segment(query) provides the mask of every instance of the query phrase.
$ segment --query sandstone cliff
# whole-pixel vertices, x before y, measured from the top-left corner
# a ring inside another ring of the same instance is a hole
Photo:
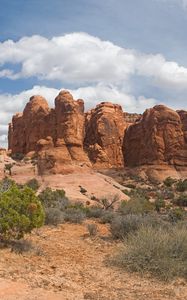
[[[121,106],[108,103],[102,103],[88,113],[84,114],[84,102],[80,98],[76,101],[68,91],[61,91],[55,100],[55,109],[50,109],[45,99],[40,96],[31,97],[22,114],[17,114],[12,118],[12,122],[9,126],[9,148],[12,152],[12,154],[19,153],[27,154],[32,151],[37,152],[38,158],[38,168],[40,174],[47,173],[66,173],[71,172],[75,166],[92,166],[100,168],[123,167],[123,161],[122,146],[124,131],[126,124]]]
[[[158,105],[145,111],[141,119],[137,122],[127,128],[124,137],[123,149],[125,164],[130,167],[144,165],[162,165],[187,166],[186,143],[185,135],[186,125],[186,115],[181,113],[181,118],[178,113],[162,105]]]
[[[90,159],[95,166],[99,168],[120,167],[124,166],[122,150],[122,145],[125,126],[126,128],[126,123],[124,119],[122,108],[121,106],[106,102],[102,102],[102,103],[96,106],[96,108],[90,111],[86,115],[86,132],[85,139],[84,143],[85,149],[88,153]]]
[[[39,174],[46,174],[51,173],[56,174],[60,173],[64,174],[72,172],[78,167],[80,172],[82,167],[92,167],[98,169],[107,168],[138,167],[143,166],[153,172],[152,165],[156,169],[166,173],[171,170],[187,172],[187,111],[175,111],[162,105],[158,105],[145,111],[143,115],[124,113],[121,106],[107,102],[103,102],[97,105],[96,108],[84,113],[84,101],[80,99],[74,100],[71,94],[67,91],[61,91],[55,100],[55,108],[51,109],[44,98],[40,96],[33,96],[27,104],[23,112],[13,116],[11,125],[9,123],[9,148],[13,154],[20,153],[29,155],[29,151],[37,154],[38,160],[38,168]]]

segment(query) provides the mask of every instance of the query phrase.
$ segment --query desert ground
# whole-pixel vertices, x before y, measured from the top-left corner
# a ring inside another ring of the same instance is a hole
[[[6,249],[1,249],[0,264],[1,279],[0,280],[0,300],[7,300],[75,300],[90,299],[97,300],[122,300],[142,300],[146,299],[153,300],[185,300],[187,296],[187,288],[183,280],[178,280],[169,284],[148,278],[142,278],[137,275],[132,275],[119,268],[112,266],[108,261],[112,254],[121,246],[120,242],[113,241],[110,237],[107,225],[97,224],[98,228],[98,233],[96,237],[90,237],[87,230],[86,223],[94,222],[89,220],[80,225],[67,223],[56,227],[50,227],[46,226],[40,229],[35,230],[32,234],[27,236],[28,241],[30,239],[35,247],[32,251],[22,254],[16,253],[8,248]]]

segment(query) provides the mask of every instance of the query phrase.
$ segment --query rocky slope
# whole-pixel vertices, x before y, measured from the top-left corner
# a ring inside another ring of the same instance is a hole
[[[93,167],[97,169],[109,168],[138,167],[148,167],[153,166],[162,170],[176,170],[183,173],[187,172],[187,111],[175,111],[162,105],[158,105],[145,111],[143,115],[135,114],[129,114],[123,111],[120,105],[114,104],[107,102],[102,102],[93,109],[85,113],[84,110],[84,101],[80,99],[74,100],[71,94],[67,91],[61,91],[55,100],[55,108],[51,109],[44,98],[40,96],[33,96],[27,104],[22,114],[20,113],[13,116],[12,122],[9,126],[9,148],[13,154],[18,153],[28,154],[31,152],[37,153],[39,174],[64,174],[73,172],[75,169],[81,171],[81,167]]]

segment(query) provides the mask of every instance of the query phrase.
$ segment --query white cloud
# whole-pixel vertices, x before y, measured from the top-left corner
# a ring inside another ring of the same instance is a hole
[[[83,85],[92,83],[113,84],[127,84],[131,76],[136,75],[149,77],[155,85],[162,87],[178,88],[183,89],[187,89],[187,67],[179,66],[177,62],[167,61],[161,54],[155,55],[139,53],[134,50],[119,47],[108,41],[103,41],[96,37],[83,33],[73,33],[62,36],[56,37],[49,39],[40,36],[25,37],[15,42],[10,40],[0,43],[0,77],[5,77],[13,79],[35,76],[40,79],[55,80],[60,80],[61,82],[76,83]],[[19,71],[14,71],[14,65],[21,68]],[[7,68],[5,64],[12,64],[12,68]]]
[[[49,39],[39,36],[25,37],[15,42],[10,40],[0,43],[0,78],[10,78],[13,80],[35,76],[40,79],[55,80],[60,80],[63,86],[66,82],[75,87],[74,83],[82,87],[70,90],[75,99],[82,98],[85,100],[85,105],[86,109],[92,108],[101,101],[109,101],[121,104],[124,110],[130,112],[143,112],[146,108],[154,106],[158,101],[153,98],[147,98],[142,95],[135,97],[131,88],[131,76],[136,75],[146,77],[154,84],[163,88],[187,90],[187,68],[178,65],[176,62],[168,61],[160,54],[156,55],[139,53],[134,50],[119,47],[108,41],[103,41],[96,37],[91,36],[85,33],[73,33],[62,36]],[[1,122],[0,133],[0,142],[1,146],[6,144],[7,124],[11,121],[12,115],[16,112],[22,111],[26,103],[32,95],[40,94],[48,100],[50,106],[53,107],[54,103],[54,99],[59,92],[57,89],[39,85],[35,85],[33,88],[23,91],[18,94],[0,94],[0,101],[1,107],[0,118]]]
[[[124,90],[112,85],[108,86],[102,85],[103,84],[99,84],[91,88],[90,86],[81,88],[74,90],[70,90],[74,97],[77,98],[81,98],[85,100],[85,105],[86,109],[89,109],[94,107],[99,103],[103,101],[107,101],[119,104],[122,106],[124,111],[133,112],[143,112],[146,108],[151,107],[156,104],[157,100],[156,100],[152,98],[145,98],[144,96],[140,96],[136,98],[132,95],[125,92]]]

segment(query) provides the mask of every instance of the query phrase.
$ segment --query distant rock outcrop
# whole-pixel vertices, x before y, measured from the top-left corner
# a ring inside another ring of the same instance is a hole
[[[77,167],[80,171],[83,166],[92,167],[97,169],[110,168],[135,167],[144,166],[151,173],[152,171],[151,166],[158,166],[157,170],[164,170],[165,174],[173,168],[175,171],[187,171],[187,111],[175,111],[163,105],[158,105],[145,111],[143,115],[124,113],[121,106],[107,102],[103,102],[97,105],[96,108],[84,113],[84,101],[80,99],[74,100],[72,95],[67,91],[61,91],[55,100],[55,108],[51,109],[44,98],[40,96],[33,96],[27,104],[23,112],[13,116],[11,125],[9,123],[9,148],[13,154],[21,153],[28,156],[31,153],[36,153],[38,158],[38,168],[39,174],[56,174],[60,173],[64,174],[72,172]]]
[[[181,118],[179,114],[173,110],[168,108],[163,105],[158,105],[154,107],[145,111],[142,117],[139,121],[132,125],[128,127],[125,133],[124,138],[123,149],[125,164],[130,167],[138,166],[143,165],[160,165],[187,166],[186,162],[187,156],[185,150],[186,147],[185,134],[184,135],[186,120],[184,116],[183,126]]]

